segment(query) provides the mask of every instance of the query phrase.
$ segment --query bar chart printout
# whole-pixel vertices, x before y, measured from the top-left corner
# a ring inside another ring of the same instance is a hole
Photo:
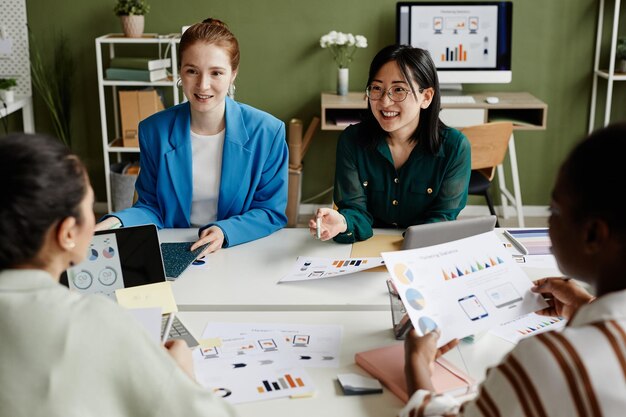
[[[316,391],[315,385],[305,369],[292,367],[286,368],[273,367],[260,361],[256,363],[250,363],[246,366],[237,368],[221,366],[217,363],[212,365],[208,361],[196,362],[196,376],[199,384],[232,404],[236,404],[295,396],[310,396]]]
[[[274,391],[287,390],[305,387],[305,385],[302,379],[298,377],[292,377],[292,375],[287,373],[280,377],[276,381],[264,380],[263,379],[262,384],[257,387],[257,391],[261,394]]]
[[[366,257],[339,259],[340,258],[323,258],[305,257],[299,256],[287,275],[282,277],[279,283],[320,279],[355,273],[361,271],[378,267],[385,264],[381,257]]]

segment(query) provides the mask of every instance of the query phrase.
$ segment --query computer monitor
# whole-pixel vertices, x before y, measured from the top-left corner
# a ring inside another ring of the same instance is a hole
[[[421,1],[398,2],[396,6],[396,42],[421,48],[429,51],[437,67],[439,79],[442,89],[451,88],[461,88],[461,84],[470,83],[509,83],[512,79],[511,60],[512,2],[508,1],[493,2]]]

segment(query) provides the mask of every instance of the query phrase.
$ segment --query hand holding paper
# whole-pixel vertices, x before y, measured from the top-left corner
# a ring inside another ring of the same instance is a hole
[[[459,339],[494,327],[504,322],[546,307],[546,301],[530,291],[532,284],[520,268],[507,253],[493,231],[482,234],[438,245],[412,250],[382,253],[383,258],[418,334],[423,335],[437,328],[442,332],[437,344],[439,348],[455,338]]]

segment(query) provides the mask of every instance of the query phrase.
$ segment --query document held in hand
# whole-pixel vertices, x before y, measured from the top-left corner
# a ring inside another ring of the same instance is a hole
[[[404,343],[399,343],[392,345],[357,353],[354,362],[378,380],[404,402],[408,401],[409,397],[407,391],[404,369]],[[446,393],[453,396],[461,396],[474,393],[477,387],[476,381],[464,372],[458,369],[444,358],[440,357],[435,363],[432,379],[435,390],[438,394]]]
[[[547,304],[540,295],[530,292],[532,283],[506,250],[495,232],[488,232],[467,238],[418,249],[381,253],[399,295],[418,334],[422,335],[436,329],[440,330],[439,347],[453,339],[458,339],[487,330],[526,314],[545,308]]]

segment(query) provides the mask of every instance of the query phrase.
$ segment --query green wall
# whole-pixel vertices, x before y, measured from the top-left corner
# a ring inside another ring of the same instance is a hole
[[[381,47],[395,41],[395,0],[318,0],[309,2],[288,0],[252,1],[248,0],[209,1],[191,0],[185,1],[149,0],[151,11],[146,17],[146,32],[168,33],[180,31],[181,27],[211,16],[224,20],[239,39],[242,55],[236,99],[272,113],[287,123],[293,117],[301,118],[306,125],[319,111],[321,90],[334,90],[336,70],[329,52],[319,47],[319,37],[332,29],[367,36],[369,48],[358,50],[350,72],[350,90],[363,90],[370,60]],[[558,165],[572,145],[587,132],[597,12],[597,2],[593,0],[518,0],[514,2],[513,67],[513,83],[506,85],[467,86],[467,91],[528,91],[548,104],[548,129],[544,131],[520,132],[515,135],[524,205],[548,205],[551,185]],[[95,37],[120,30],[118,19],[112,12],[115,1],[56,0],[53,5],[47,0],[28,0],[27,7],[29,25],[45,55],[50,53],[53,38],[61,32],[69,37],[70,47],[78,63],[75,79],[73,133],[74,149],[88,164],[98,201],[104,200],[104,184],[95,59]],[[337,132],[318,132],[304,161],[303,200],[332,186]],[[613,120],[626,119],[625,101],[626,85],[616,84]],[[42,102],[35,97],[35,118],[38,131],[53,132]],[[11,116],[8,124],[15,129],[21,128],[19,117]],[[330,202],[328,195],[317,202]]]

